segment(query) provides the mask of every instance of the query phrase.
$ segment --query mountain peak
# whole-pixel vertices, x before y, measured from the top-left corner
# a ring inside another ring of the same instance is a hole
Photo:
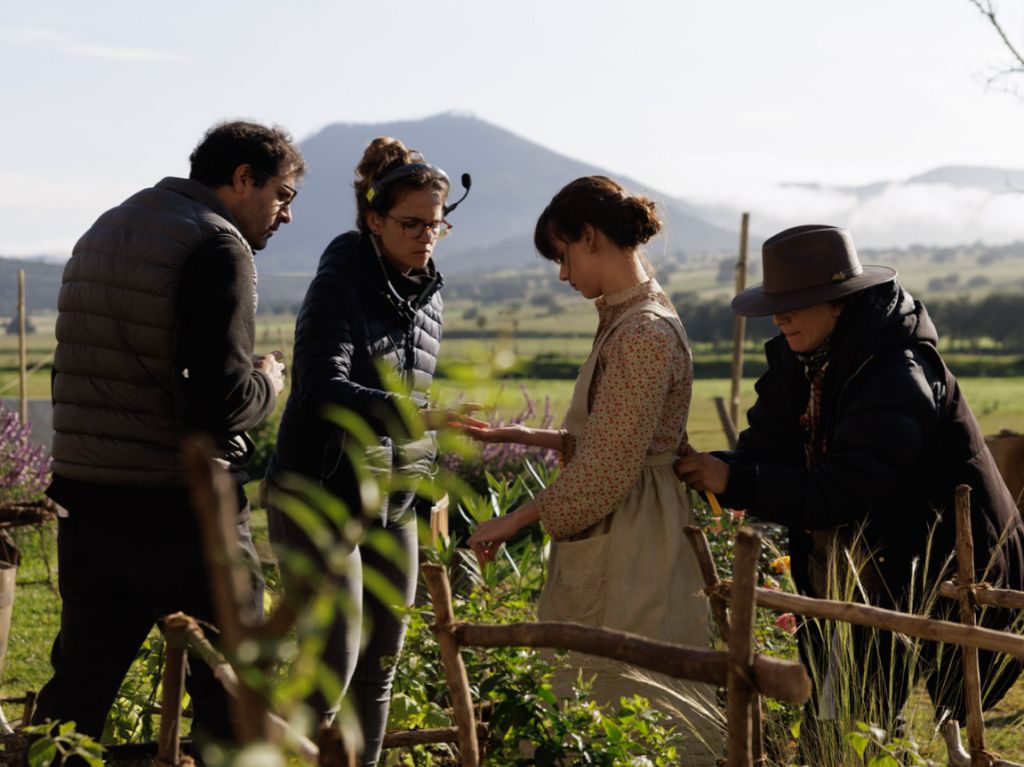
[[[261,255],[261,270],[272,273],[313,271],[324,246],[338,233],[354,227],[355,209],[352,193],[353,170],[369,142],[377,136],[390,135],[421,151],[429,161],[445,169],[453,179],[468,171],[473,177],[473,191],[452,218],[456,228],[439,250],[440,268],[449,273],[517,267],[533,263],[532,230],[538,215],[557,190],[576,177],[593,174],[612,175],[607,170],[572,159],[468,113],[448,111],[417,120],[374,123],[332,123],[300,143],[310,171],[294,207],[295,221],[279,231],[265,255]],[[698,218],[683,202],[664,195],[656,195],[662,202],[669,246],[674,250],[703,250],[735,247],[736,235]],[[632,179],[616,176],[630,190],[651,192],[650,188]]]

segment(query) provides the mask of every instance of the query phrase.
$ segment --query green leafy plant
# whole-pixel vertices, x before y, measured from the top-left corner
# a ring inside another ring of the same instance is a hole
[[[846,734],[845,741],[854,751],[865,767],[934,767],[934,763],[921,756],[918,745],[912,738],[903,738],[892,736],[882,728],[861,722],[856,722],[856,729]]]
[[[29,767],[48,767],[53,764],[62,765],[71,757],[80,758],[92,767],[104,767],[103,746],[89,736],[76,731],[74,722],[47,722],[43,724],[25,727],[24,732],[35,737],[28,748],[27,759]]]
[[[107,719],[101,740],[106,743],[121,743],[154,740],[158,726],[157,701],[160,693],[165,651],[165,642],[161,633],[154,631],[147,638],[138,651],[128,678],[119,691]]]

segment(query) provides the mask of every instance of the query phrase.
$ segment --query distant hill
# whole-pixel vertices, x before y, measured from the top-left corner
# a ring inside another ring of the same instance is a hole
[[[17,311],[18,289],[18,272],[23,269],[26,274],[26,305],[28,313],[56,310],[59,291],[64,265],[35,259],[11,259],[0,257],[0,317],[13,317]]]
[[[449,113],[414,121],[371,124],[342,123],[330,125],[300,144],[310,169],[294,207],[295,221],[277,232],[266,252],[258,257],[261,273],[312,272],[325,245],[338,233],[354,227],[353,171],[367,144],[376,136],[396,136],[408,146],[421,150],[429,161],[444,168],[453,180],[453,196],[461,194],[458,180],[463,171],[472,174],[473,187],[467,201],[452,215],[453,231],[439,252],[442,270],[448,274],[518,268],[536,263],[531,234],[538,214],[556,192],[570,180],[583,175],[602,173],[615,177],[631,190],[645,192],[662,204],[665,216],[667,244],[674,251],[698,251],[736,248],[737,234],[709,223],[694,215],[692,206],[653,190],[640,182],[561,155],[477,118]]]

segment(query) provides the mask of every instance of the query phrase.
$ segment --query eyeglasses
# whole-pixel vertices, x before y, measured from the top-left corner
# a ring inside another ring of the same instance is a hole
[[[432,221],[425,221],[418,219],[414,219],[401,220],[387,213],[387,217],[399,224],[405,237],[409,239],[417,239],[421,237],[425,231],[430,231],[431,236],[435,239],[443,239],[449,232],[452,225],[448,222],[444,220]]]
[[[293,201],[297,194],[297,190],[293,187],[285,183],[281,183],[284,193],[278,192],[278,198],[283,207],[289,206]]]

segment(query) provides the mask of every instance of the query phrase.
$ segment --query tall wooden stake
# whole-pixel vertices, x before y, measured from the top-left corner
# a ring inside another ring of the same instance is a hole
[[[726,767],[746,767],[753,762],[752,708],[758,704],[757,689],[753,682],[753,632],[757,562],[761,544],[760,537],[751,528],[741,528],[737,534],[735,548],[732,611],[732,631],[728,641],[727,714],[728,736]]]
[[[166,656],[162,682],[162,697],[161,701],[157,764],[177,767],[183,763],[192,764],[192,759],[183,759],[180,748],[180,728],[182,695],[184,687],[186,668],[185,656],[187,623],[183,615],[179,613],[167,618],[164,630],[166,642]]]
[[[742,379],[743,357],[743,347],[745,332],[745,317],[736,315],[734,325],[734,338],[732,368],[732,381],[730,405],[730,414],[733,424],[739,424],[740,396],[740,388]],[[749,221],[750,213],[744,212],[742,216],[738,259],[736,269],[735,292],[739,293],[746,288],[746,273]]]
[[[972,627],[976,625],[972,594],[974,583],[974,554],[971,524],[970,487],[966,485],[959,485],[955,492],[956,533],[958,568],[958,596],[961,624]],[[972,767],[983,767],[991,763],[985,753],[985,737],[983,720],[978,651],[976,647],[962,646],[961,651],[963,659],[964,691],[967,713],[968,746]]]
[[[20,393],[20,417],[22,425],[26,424],[28,420],[27,360],[25,274],[24,270],[19,270],[18,314],[19,328],[19,371]]]
[[[435,625],[443,669],[451,698],[453,714],[457,726],[460,762],[463,767],[480,767],[480,753],[470,691],[466,669],[459,650],[459,642],[452,632],[455,621],[450,585],[444,567],[434,564],[423,564],[421,568],[434,607]]]

